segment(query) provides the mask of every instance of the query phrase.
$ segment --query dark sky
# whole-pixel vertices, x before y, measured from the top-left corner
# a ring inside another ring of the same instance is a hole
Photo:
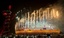
[[[40,8],[38,7],[44,7],[50,4],[58,3],[56,2],[59,0],[0,0],[0,2],[1,6],[0,4],[1,8],[0,6],[1,10],[3,10],[7,9],[8,5],[10,5],[10,3],[13,7],[13,9],[12,10],[19,7],[20,5],[22,9],[24,7],[29,7],[30,6],[34,8],[36,7]]]

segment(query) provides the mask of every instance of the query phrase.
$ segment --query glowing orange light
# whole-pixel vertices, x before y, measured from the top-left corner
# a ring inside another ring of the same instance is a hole
[[[56,12],[56,16],[59,17],[59,14],[57,10]]]
[[[48,34],[55,33],[59,34],[60,32],[60,30],[55,30],[57,29],[53,30],[31,30],[21,31],[23,30],[19,31],[16,31],[16,34],[24,33],[22,34],[29,33],[27,34],[32,33],[30,34],[34,33],[38,33],[36,34],[41,33]]]

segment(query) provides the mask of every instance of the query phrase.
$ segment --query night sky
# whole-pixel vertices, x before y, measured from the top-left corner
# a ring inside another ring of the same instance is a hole
[[[30,6],[32,8],[32,10],[38,9],[42,7],[44,7],[45,8],[48,7],[49,5],[53,5],[53,4],[60,4],[62,6],[62,8],[64,8],[64,1],[63,0],[0,0],[0,19],[1,21],[0,21],[0,25],[1,25],[0,27],[2,27],[4,20],[5,20],[4,16],[2,15],[2,12],[3,10],[8,10],[8,7],[9,5],[12,5],[12,9],[11,9],[13,15],[13,13],[16,13],[18,10],[20,10],[25,7],[25,8],[28,8],[29,9]],[[63,16],[64,16],[64,13],[63,13]],[[64,25],[63,22],[62,25]],[[62,10],[64,12],[63,10],[64,10],[64,9]],[[63,19],[64,17],[62,18]],[[64,22],[64,21],[63,21]]]

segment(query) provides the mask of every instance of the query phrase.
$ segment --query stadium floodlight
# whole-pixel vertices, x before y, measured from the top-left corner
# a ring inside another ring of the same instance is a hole
[[[20,19],[17,15],[16,19],[19,21]]]

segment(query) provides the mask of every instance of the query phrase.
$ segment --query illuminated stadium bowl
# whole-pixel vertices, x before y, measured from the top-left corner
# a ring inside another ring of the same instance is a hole
[[[49,10],[51,8],[46,8],[44,11],[41,7],[39,10],[34,10],[32,13],[28,12],[22,17],[22,18],[17,16],[16,19],[18,20],[15,25],[15,33],[18,34],[50,34],[55,33],[59,34],[60,33],[60,29],[58,28],[56,24],[54,24],[57,20],[59,17],[59,11],[56,9],[54,9],[52,8],[50,13]],[[19,11],[18,13],[20,13]],[[55,19],[55,20],[54,21],[54,19]]]

